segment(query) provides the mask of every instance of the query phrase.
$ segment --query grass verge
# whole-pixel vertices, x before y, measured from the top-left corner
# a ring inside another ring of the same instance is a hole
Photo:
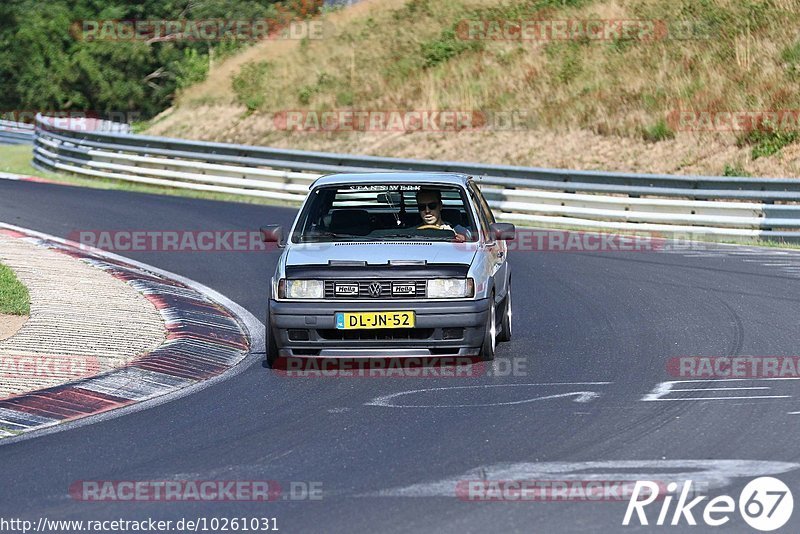
[[[0,314],[21,315],[29,315],[30,311],[30,297],[27,289],[17,278],[13,271],[5,265],[0,264]]]

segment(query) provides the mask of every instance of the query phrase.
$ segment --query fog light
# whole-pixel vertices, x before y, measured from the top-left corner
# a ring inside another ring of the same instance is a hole
[[[290,341],[309,341],[309,335],[307,330],[297,329],[289,329],[288,332],[288,337]]]
[[[443,339],[446,340],[463,339],[464,328],[444,328],[443,331]]]

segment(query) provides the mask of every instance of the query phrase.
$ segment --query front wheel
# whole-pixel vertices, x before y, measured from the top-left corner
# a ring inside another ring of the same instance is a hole
[[[509,279],[507,295],[504,301],[501,324],[501,329],[498,338],[499,341],[504,342],[510,341],[512,337],[512,302],[511,283]]]
[[[497,334],[496,321],[496,306],[494,300],[494,293],[490,297],[490,304],[483,342],[480,352],[480,356],[483,361],[490,361],[494,359],[495,354]]]

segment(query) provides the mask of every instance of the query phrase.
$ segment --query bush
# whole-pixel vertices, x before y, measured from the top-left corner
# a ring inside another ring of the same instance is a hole
[[[204,80],[208,72],[209,64],[209,60],[208,55],[200,53],[195,49],[185,49],[182,60],[175,65],[177,88],[183,89],[193,84]]]
[[[212,0],[192,1],[156,0],[122,1],[100,0],[7,0],[0,2],[0,110],[30,109],[108,112],[136,112],[146,118],[151,118],[170,106],[179,90],[204,79],[207,73],[209,56],[219,58],[249,45],[247,40],[225,40],[213,43],[192,39],[139,40],[103,40],[89,30],[85,34],[79,21],[106,20],[131,21],[184,19],[189,20],[223,19],[287,21],[306,18],[322,9],[323,0]],[[256,93],[241,97],[249,108],[257,107],[260,99]],[[247,80],[237,86],[247,94]]]
[[[298,99],[301,104],[305,105],[309,105],[312,97],[317,91],[315,86],[304,86],[300,88],[298,95]]]
[[[785,66],[787,76],[792,80],[796,80],[800,75],[800,40],[793,45],[784,49],[781,55],[781,58]]]
[[[751,156],[754,161],[761,157],[767,157],[777,154],[784,147],[800,139],[800,134],[796,131],[786,131],[774,129],[768,125],[764,128],[751,130],[737,140],[737,143],[740,147],[748,145],[752,145]]]
[[[266,96],[266,88],[268,75],[272,67],[271,63],[266,61],[259,62],[250,62],[245,64],[237,75],[233,79],[232,84],[232,88],[238,102],[246,107],[250,111],[254,111],[260,107],[264,103]]]
[[[430,68],[445,62],[468,50],[477,50],[483,48],[483,42],[478,40],[470,41],[458,38],[455,28],[450,28],[443,31],[438,38],[421,44],[421,54],[423,58],[423,68]]]
[[[657,142],[674,138],[674,133],[664,119],[659,119],[655,124],[644,129],[643,134],[644,140],[648,142]]]
[[[723,171],[722,175],[726,177],[751,177],[752,175],[745,170],[739,163],[738,163],[733,165],[726,164]]]
[[[336,86],[337,80],[331,75],[325,72],[321,72],[318,76],[315,84],[305,86],[301,87],[298,93],[298,100],[303,105],[309,105],[313,96]]]

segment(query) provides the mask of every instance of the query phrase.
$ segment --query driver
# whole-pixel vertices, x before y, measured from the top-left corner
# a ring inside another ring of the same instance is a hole
[[[449,230],[454,232],[456,241],[461,242],[466,241],[470,236],[470,230],[459,225],[452,227],[444,222],[441,215],[443,206],[441,198],[441,191],[436,189],[420,189],[416,194],[416,198],[422,221],[422,224],[416,229],[423,229],[427,227],[432,227],[436,229]]]

